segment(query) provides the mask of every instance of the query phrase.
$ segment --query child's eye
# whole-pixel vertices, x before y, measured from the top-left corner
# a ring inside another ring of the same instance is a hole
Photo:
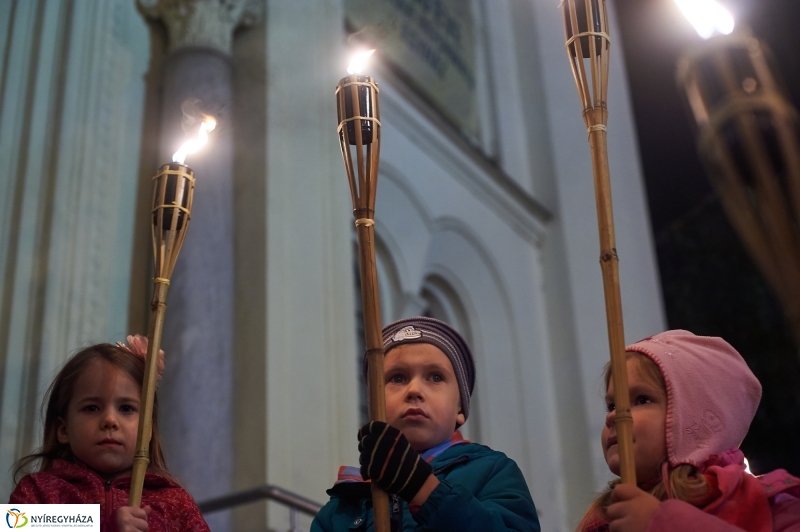
[[[127,405],[121,405],[119,409],[121,413],[134,413],[138,410],[133,405],[129,405],[125,404]]]
[[[399,384],[404,382],[405,381],[405,377],[401,374],[393,374],[395,375],[391,375],[388,379],[387,382],[391,383],[395,383]]]
[[[86,405],[80,410],[87,412],[95,412],[99,411],[99,408],[95,405]]]
[[[609,413],[615,410],[615,404],[613,403],[607,403],[606,406],[606,412]]]
[[[651,404],[653,402],[651,398],[643,395],[639,396],[637,396],[634,402],[634,404],[639,405]]]
[[[443,382],[444,380],[443,376],[441,374],[435,373],[430,376],[430,380],[434,382]]]

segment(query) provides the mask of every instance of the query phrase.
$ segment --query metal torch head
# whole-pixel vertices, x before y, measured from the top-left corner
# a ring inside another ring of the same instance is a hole
[[[777,77],[770,52],[765,45],[744,30],[730,35],[720,35],[706,41],[682,57],[679,62],[677,76],[678,82],[683,88],[697,124],[701,127],[709,123],[713,116],[726,109],[731,112],[731,107],[741,106],[744,101],[752,102],[764,97],[773,95],[785,99],[785,89],[782,83]]]
[[[747,32],[720,35],[706,41],[680,60],[678,70],[678,80],[684,91],[699,131],[699,147],[707,161],[715,165],[720,149],[724,146],[737,172],[748,186],[754,186],[758,166],[763,168],[763,164],[748,160],[753,152],[744,144],[756,140],[763,148],[763,159],[779,176],[784,175],[788,156],[781,151],[788,146],[797,146],[797,112],[791,104],[772,64],[771,55],[763,44]]]
[[[344,135],[349,145],[357,145],[359,130],[362,144],[372,144],[375,128],[373,122],[379,119],[377,105],[378,86],[371,77],[362,75],[352,75],[340,80],[336,90],[337,98],[337,113],[340,126],[340,136]]]
[[[565,30],[566,48],[584,111],[584,117],[588,126],[605,123],[610,54],[609,50],[610,44],[608,14],[605,0],[563,0],[561,5]]]
[[[170,276],[187,231],[190,220],[195,182],[193,170],[184,164],[173,162],[162,166],[153,178],[152,213],[152,236],[157,277],[166,277]]]
[[[800,254],[800,117],[788,98],[765,46],[751,35],[741,32],[712,37],[684,56],[679,64],[678,79],[684,90],[698,128],[698,149],[710,175],[710,180],[733,227],[772,288],[796,334],[800,334]]]
[[[609,47],[609,40],[603,37],[608,35],[608,19],[605,0],[564,0],[561,7],[563,12],[568,51],[572,57],[592,58],[600,55],[601,51]]]
[[[371,218],[374,209],[381,135],[379,100],[379,88],[372,77],[360,75],[353,75],[340,79],[336,89],[339,140],[346,171],[350,185],[354,211],[356,218]]]

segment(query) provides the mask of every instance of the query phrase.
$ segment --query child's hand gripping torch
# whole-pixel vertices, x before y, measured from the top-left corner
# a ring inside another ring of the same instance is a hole
[[[157,374],[158,354],[162,338],[167,293],[171,276],[189,225],[195,182],[193,170],[181,161],[163,165],[153,179],[152,221],[151,225],[155,267],[154,274],[154,291],[151,307],[151,316],[139,421],[128,506],[140,507],[144,478],[149,462],[149,447],[152,431],[152,416]]]
[[[610,38],[608,32],[608,17],[605,0],[563,0],[561,5],[565,26],[567,52],[581,101],[591,150],[601,250],[600,261],[603,278],[615,405],[615,424],[618,441],[621,479],[623,483],[636,485],[636,478],[633,452],[632,421],[630,408],[618,266],[618,257],[616,252],[606,136]]]
[[[371,421],[386,421],[386,408],[384,392],[383,371],[384,356],[374,241],[374,211],[378,173],[380,142],[379,88],[373,78],[353,73],[352,65],[348,71],[354,74],[339,80],[336,90],[339,141],[350,187],[358,241],[360,273],[364,326],[368,364],[368,394],[369,416]],[[376,532],[390,532],[388,495],[373,482],[371,486]]]

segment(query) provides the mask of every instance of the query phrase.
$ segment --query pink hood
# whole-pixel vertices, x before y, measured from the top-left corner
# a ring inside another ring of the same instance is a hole
[[[666,427],[666,448],[670,467],[685,463],[702,467],[709,457],[738,447],[748,431],[761,397],[761,385],[737,351],[722,338],[697,336],[685,330],[671,330],[639,341],[627,347],[627,351],[639,352],[651,358],[659,368],[666,384],[667,398]]]

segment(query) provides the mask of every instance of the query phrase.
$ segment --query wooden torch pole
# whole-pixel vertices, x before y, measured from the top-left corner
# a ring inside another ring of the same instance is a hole
[[[148,349],[145,364],[145,372],[140,407],[140,413],[128,505],[135,507],[140,507],[144,479],[149,463],[152,418],[156,388],[158,357],[161,343],[169,280],[187,232],[190,219],[195,181],[193,170],[184,164],[174,162],[161,167],[153,180],[153,196],[151,225],[155,267],[154,292],[151,307],[152,314],[148,336]]]
[[[635,485],[636,481],[629,393],[617,255],[615,240],[606,136],[607,113],[607,94],[610,38],[608,34],[608,17],[605,0],[563,0],[562,5],[565,27],[567,52],[583,107],[583,114],[587,129],[591,151],[597,210],[600,245],[600,261],[603,280],[615,407],[615,426],[617,434],[620,465],[620,475],[623,483]]]
[[[636,485],[636,476],[633,449],[632,421],[629,393],[622,312],[618,264],[619,260],[616,249],[605,129],[595,129],[590,132],[589,140],[592,156],[600,245],[600,263],[602,272],[605,301],[612,376],[614,387],[615,425],[617,434],[620,464],[620,474],[623,483]]]
[[[136,448],[134,458],[128,506],[140,507],[144,477],[149,464],[149,445],[152,433],[152,418],[157,376],[158,354],[160,348],[166,304],[166,296],[168,289],[168,280],[155,281],[153,300],[151,304],[151,321],[148,336],[148,348],[145,363],[144,383],[142,387],[139,423]]]
[[[370,421],[386,421],[386,408],[384,388],[384,353],[382,337],[382,330],[374,244],[374,224],[362,222],[366,218],[356,218],[356,226],[359,250],[359,258],[366,351],[368,362],[368,404]],[[371,488],[376,532],[389,532],[389,502],[387,493],[383,492],[375,483],[371,483]]]
[[[371,421],[386,421],[386,411],[383,368],[384,356],[374,240],[374,213],[380,149],[380,119],[377,83],[369,76],[353,75],[341,79],[336,90],[337,107],[339,122],[338,130],[342,154],[350,188],[358,242],[363,315],[368,366],[368,396],[369,416]],[[376,532],[390,532],[388,495],[372,482],[371,487]]]

